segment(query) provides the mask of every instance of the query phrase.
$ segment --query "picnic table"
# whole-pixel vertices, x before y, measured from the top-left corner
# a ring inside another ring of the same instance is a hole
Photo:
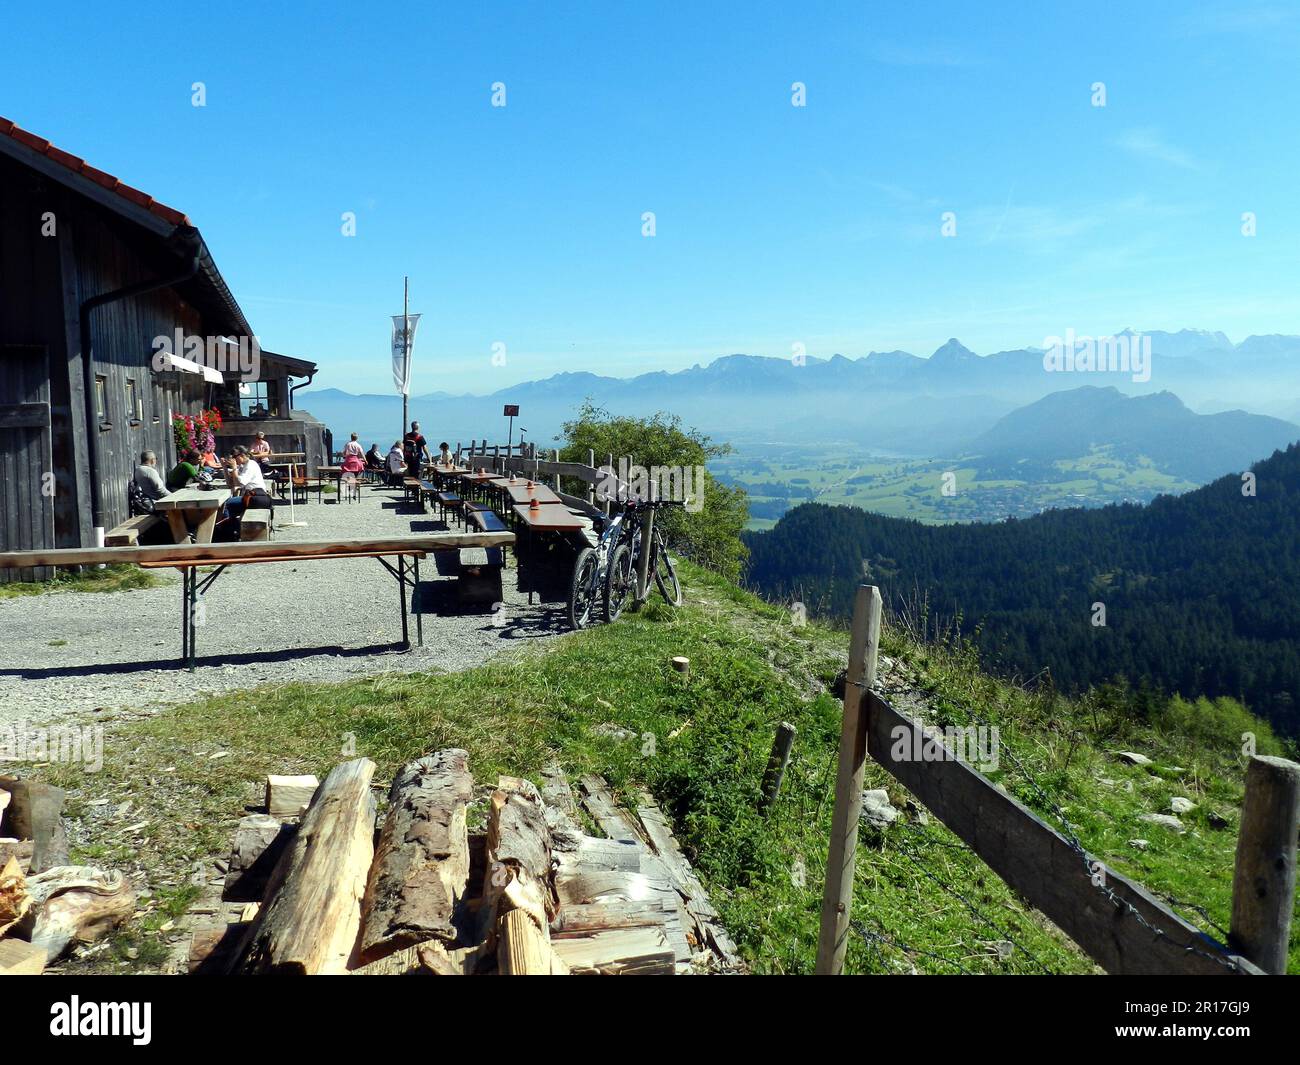
[[[195,542],[203,544],[211,543],[218,512],[232,495],[224,485],[210,489],[192,487],[180,489],[155,501],[155,511],[160,512],[167,518],[174,543],[180,544],[188,541],[193,523]]]
[[[541,502],[534,508],[527,503],[515,504],[512,509],[517,518],[528,530],[525,552],[527,566],[531,571],[533,555],[533,542],[536,533],[548,531],[563,532],[577,532],[586,528],[585,522],[571,512],[565,504],[557,500],[556,502]],[[529,578],[528,603],[532,604],[533,580]]]

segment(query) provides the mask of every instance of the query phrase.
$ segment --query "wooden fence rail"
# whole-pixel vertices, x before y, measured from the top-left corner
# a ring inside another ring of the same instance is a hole
[[[853,874],[865,758],[870,756],[887,770],[1017,892],[1050,919],[1107,972],[1119,974],[1256,974],[1285,971],[1290,915],[1294,904],[1297,819],[1300,800],[1300,766],[1281,759],[1254,759],[1247,775],[1247,797],[1238,844],[1231,946],[1219,943],[1133,882],[1090,855],[956,756],[940,734],[896,710],[871,689],[880,629],[880,597],[876,588],[860,587],[855,606],[831,838],[817,962],[818,973],[842,972],[852,904]]]

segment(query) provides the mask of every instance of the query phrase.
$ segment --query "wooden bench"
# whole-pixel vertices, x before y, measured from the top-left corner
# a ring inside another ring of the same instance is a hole
[[[272,511],[268,509],[251,509],[245,511],[240,520],[240,540],[246,542],[268,540],[272,517]]]
[[[132,517],[110,530],[105,536],[105,547],[117,547],[136,546],[140,537],[158,524],[163,522],[163,515],[156,513],[151,513]]]
[[[404,491],[404,501],[411,503],[420,503],[421,481],[417,478],[407,476],[402,479]]]
[[[428,502],[433,501],[438,491],[437,485],[426,479],[420,479],[419,500],[422,507]]]
[[[194,671],[198,600],[228,567],[263,563],[319,561],[368,557],[377,559],[398,582],[402,625],[402,647],[409,649],[407,593],[419,585],[419,560],[431,551],[459,551],[465,548],[497,548],[515,542],[513,533],[458,533],[442,532],[400,537],[282,543],[256,542],[35,550],[0,552],[0,570],[130,563],[146,568],[178,568],[183,575],[182,648],[181,662]],[[417,637],[422,644],[422,616],[416,612]],[[208,567],[215,567],[200,576],[199,570]]]
[[[497,603],[503,601],[502,576],[505,566],[505,554],[500,546],[474,549],[461,549],[459,557],[460,568],[457,583],[459,601],[463,603]],[[466,529],[472,526],[483,533],[508,532],[507,527],[498,515],[483,503],[465,502],[464,507]]]
[[[444,491],[436,492],[434,497],[439,505],[439,517],[445,520],[448,512],[454,512],[459,520],[463,520],[460,513],[465,501],[459,496],[453,493]]]

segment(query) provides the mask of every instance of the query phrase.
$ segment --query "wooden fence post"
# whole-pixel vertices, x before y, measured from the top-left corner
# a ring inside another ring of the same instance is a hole
[[[842,973],[850,923],[856,853],[867,740],[867,702],[864,695],[875,683],[883,601],[876,586],[859,586],[853,614],[850,648],[843,704],[843,715],[830,842],[815,970],[816,974],[835,975]]]
[[[797,732],[796,727],[787,722],[781,722],[778,727],[767,767],[761,785],[761,797],[758,810],[765,813],[773,806],[780,790],[784,774],[790,760],[792,747]]]
[[[1235,861],[1230,945],[1267,973],[1283,975],[1287,969],[1289,932],[1296,889],[1297,832],[1300,828],[1300,765],[1285,759],[1265,756],[1252,756],[1248,765]]]
[[[615,497],[618,491],[618,477],[616,468],[614,466],[614,457],[612,453],[608,453],[607,458],[607,467],[613,472],[614,488]],[[604,513],[607,518],[611,513],[612,503],[607,490],[604,502]]]

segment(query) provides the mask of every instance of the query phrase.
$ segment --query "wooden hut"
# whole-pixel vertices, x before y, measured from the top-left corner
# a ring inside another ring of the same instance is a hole
[[[330,455],[328,433],[307,413],[290,411],[291,378],[311,379],[315,364],[267,352],[252,382],[196,359],[160,356],[156,338],[178,335],[255,344],[253,331],[222,277],[202,236],[185,215],[0,117],[0,550],[90,546],[128,515],[126,486],[142,450],[153,450],[164,467],[175,461],[171,417],[230,403],[231,391],[276,398],[252,419],[242,407],[228,424],[223,437],[248,436],[262,428],[273,441],[295,442],[314,465]],[[0,580],[45,576],[37,571],[0,571]]]

